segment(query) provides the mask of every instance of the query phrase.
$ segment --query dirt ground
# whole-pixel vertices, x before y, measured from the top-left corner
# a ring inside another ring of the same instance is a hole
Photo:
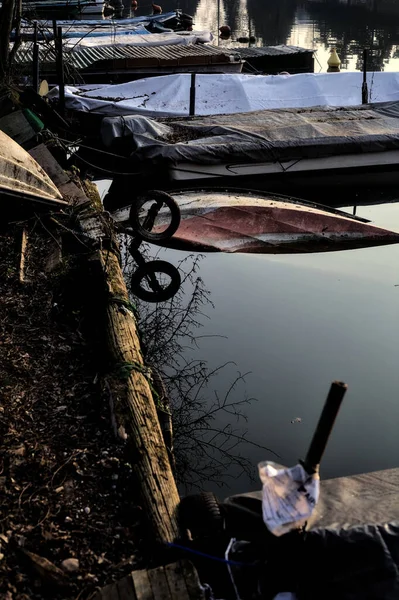
[[[140,507],[135,504],[131,480],[131,466],[124,461],[122,448],[115,443],[111,428],[108,402],[100,390],[97,357],[84,334],[84,315],[77,301],[66,307],[61,299],[70,266],[64,263],[51,274],[44,272],[50,244],[54,244],[34,220],[29,223],[29,242],[24,284],[19,281],[21,226],[0,233],[0,599],[19,600],[43,598],[85,600],[98,588],[140,566],[139,547]],[[72,290],[71,296],[79,297],[79,292]]]

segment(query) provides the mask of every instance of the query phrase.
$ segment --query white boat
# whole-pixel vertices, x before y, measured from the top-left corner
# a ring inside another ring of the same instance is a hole
[[[210,115],[240,113],[269,109],[299,107],[326,106],[353,106],[362,104],[362,73],[338,73],[336,74],[307,74],[270,76],[234,74],[197,74],[195,82],[195,115]],[[67,86],[65,91],[67,107],[72,110],[102,114],[108,116],[122,116],[138,114],[154,117],[176,117],[189,115],[190,101],[191,75],[184,73],[146,79],[115,85],[107,85]],[[374,103],[399,100],[399,73],[391,72],[368,73],[369,99]],[[154,33],[144,38],[150,42],[154,41]],[[123,38],[116,33],[115,42]],[[96,43],[89,38],[89,45]],[[139,38],[134,36],[133,43]]]
[[[131,141],[131,172],[141,172],[144,187],[149,186],[150,174],[156,166],[158,178],[163,178],[164,186],[191,185],[205,186],[214,185],[268,189],[273,184],[293,184],[305,186],[328,184],[339,185],[346,183],[379,185],[399,182],[399,102],[340,108],[320,107],[305,109],[283,109],[228,115],[197,117],[190,119],[169,119],[164,123],[141,116],[119,117],[107,117],[102,120],[101,131],[103,142],[111,150],[115,141],[128,136]]]
[[[18,144],[8,136],[4,132],[0,131],[0,197],[2,197],[2,201],[8,202],[10,197],[15,197],[21,199],[26,199],[38,202],[42,202],[56,206],[66,206],[59,191],[46,173],[32,157]]]

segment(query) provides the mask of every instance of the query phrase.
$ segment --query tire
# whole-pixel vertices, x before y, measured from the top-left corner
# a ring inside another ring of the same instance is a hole
[[[224,520],[218,498],[211,492],[202,492],[198,494],[187,496],[181,500],[179,507],[179,517],[182,528],[189,530],[193,539],[217,536],[222,533],[224,526]]]
[[[130,224],[135,232],[146,241],[151,242],[156,242],[166,240],[171,238],[178,228],[180,224],[180,211],[178,205],[172,196],[163,191],[153,190],[139,196],[135,202],[131,206],[129,217]],[[166,230],[160,233],[153,233],[149,230],[144,228],[139,218],[140,210],[145,203],[152,200],[160,201],[168,207],[171,215],[171,221]]]
[[[139,267],[132,276],[131,281],[131,292],[142,300],[149,302],[158,302],[167,301],[175,295],[179,289],[181,284],[181,279],[179,271],[172,265],[165,261],[157,260],[145,264]],[[157,273],[162,273],[168,275],[171,279],[171,280],[167,287],[159,290],[148,290],[142,287],[141,283],[145,277],[154,277]]]

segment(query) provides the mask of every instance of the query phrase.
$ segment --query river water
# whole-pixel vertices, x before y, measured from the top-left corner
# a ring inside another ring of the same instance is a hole
[[[200,262],[200,275],[215,307],[205,306],[198,349],[187,345],[185,357],[207,360],[209,370],[229,361],[236,363],[219,372],[206,389],[210,404],[215,390],[222,397],[237,372],[248,372],[245,385],[239,385],[233,398],[240,400],[246,394],[257,399],[244,408],[248,422],[235,424],[239,433],[246,429],[251,442],[269,447],[279,455],[279,462],[290,466],[305,454],[331,381],[337,379],[345,381],[349,389],[322,464],[321,476],[327,478],[399,466],[399,368],[398,364],[399,316],[399,245],[350,251],[302,255],[266,256],[208,254]],[[232,26],[233,38],[249,33],[256,36],[256,45],[288,43],[317,49],[316,71],[325,70],[330,47],[336,45],[345,69],[356,70],[360,68],[363,47],[372,48],[372,66],[378,70],[398,70],[399,2],[384,0],[310,1],[280,0],[230,0],[220,4],[220,23]],[[238,451],[249,459],[255,470],[255,482],[232,465],[216,482],[203,482],[203,488],[215,490],[222,484],[226,487],[219,495],[259,489],[255,468],[259,460],[273,459],[272,453],[250,445],[243,445]],[[216,0],[182,0],[180,7],[195,17],[196,28],[208,28],[217,33],[218,12]],[[399,202],[357,207],[357,214],[369,218],[376,224],[399,231]],[[161,257],[176,265],[185,255],[179,251],[160,250]],[[175,6],[173,1],[161,3],[165,11]],[[224,427],[221,414],[215,421],[215,427]],[[380,193],[376,189],[375,198],[381,202]]]

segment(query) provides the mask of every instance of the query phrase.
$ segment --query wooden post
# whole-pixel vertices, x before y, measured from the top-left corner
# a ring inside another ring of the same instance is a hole
[[[363,73],[362,94],[362,104],[367,104],[369,100],[368,97],[367,75],[367,49],[363,49]]]
[[[344,396],[347,390],[347,385],[339,381],[334,381],[331,386],[324,406],[311,442],[310,446],[303,464],[306,471],[310,474],[316,472],[320,463],[337,416]]]
[[[0,83],[4,82],[9,72],[9,41],[12,28],[14,13],[15,12],[16,0],[2,0],[2,7],[0,11]]]
[[[143,513],[148,519],[154,539],[162,543],[172,542],[178,535],[177,508],[180,500],[159,422],[141,351],[135,318],[131,310],[125,308],[129,303],[129,297],[117,255],[111,250],[100,250],[99,255],[110,301],[106,308],[107,321],[106,326],[108,349],[114,366],[123,365],[129,370],[124,390],[117,393],[113,399],[113,404],[116,427],[120,437],[125,440],[131,460],[132,467],[138,483]]]
[[[37,20],[34,23],[34,35],[33,58],[33,63],[32,68],[33,66],[32,81],[32,87],[37,94],[39,87],[39,55],[38,38],[37,33],[38,35],[38,31]]]
[[[57,76],[59,88],[59,107],[61,115],[63,115],[65,110],[65,90],[64,73],[63,52],[62,31],[62,27],[57,27],[57,34],[55,42],[56,50],[56,58]]]
[[[196,88],[196,73],[191,73],[191,80],[190,93],[189,114],[190,116],[194,116],[195,114]]]
[[[27,250],[28,242],[28,230],[24,227],[22,231],[21,242],[20,264],[19,265],[19,281],[22,283],[26,281],[25,276],[25,266]]]

